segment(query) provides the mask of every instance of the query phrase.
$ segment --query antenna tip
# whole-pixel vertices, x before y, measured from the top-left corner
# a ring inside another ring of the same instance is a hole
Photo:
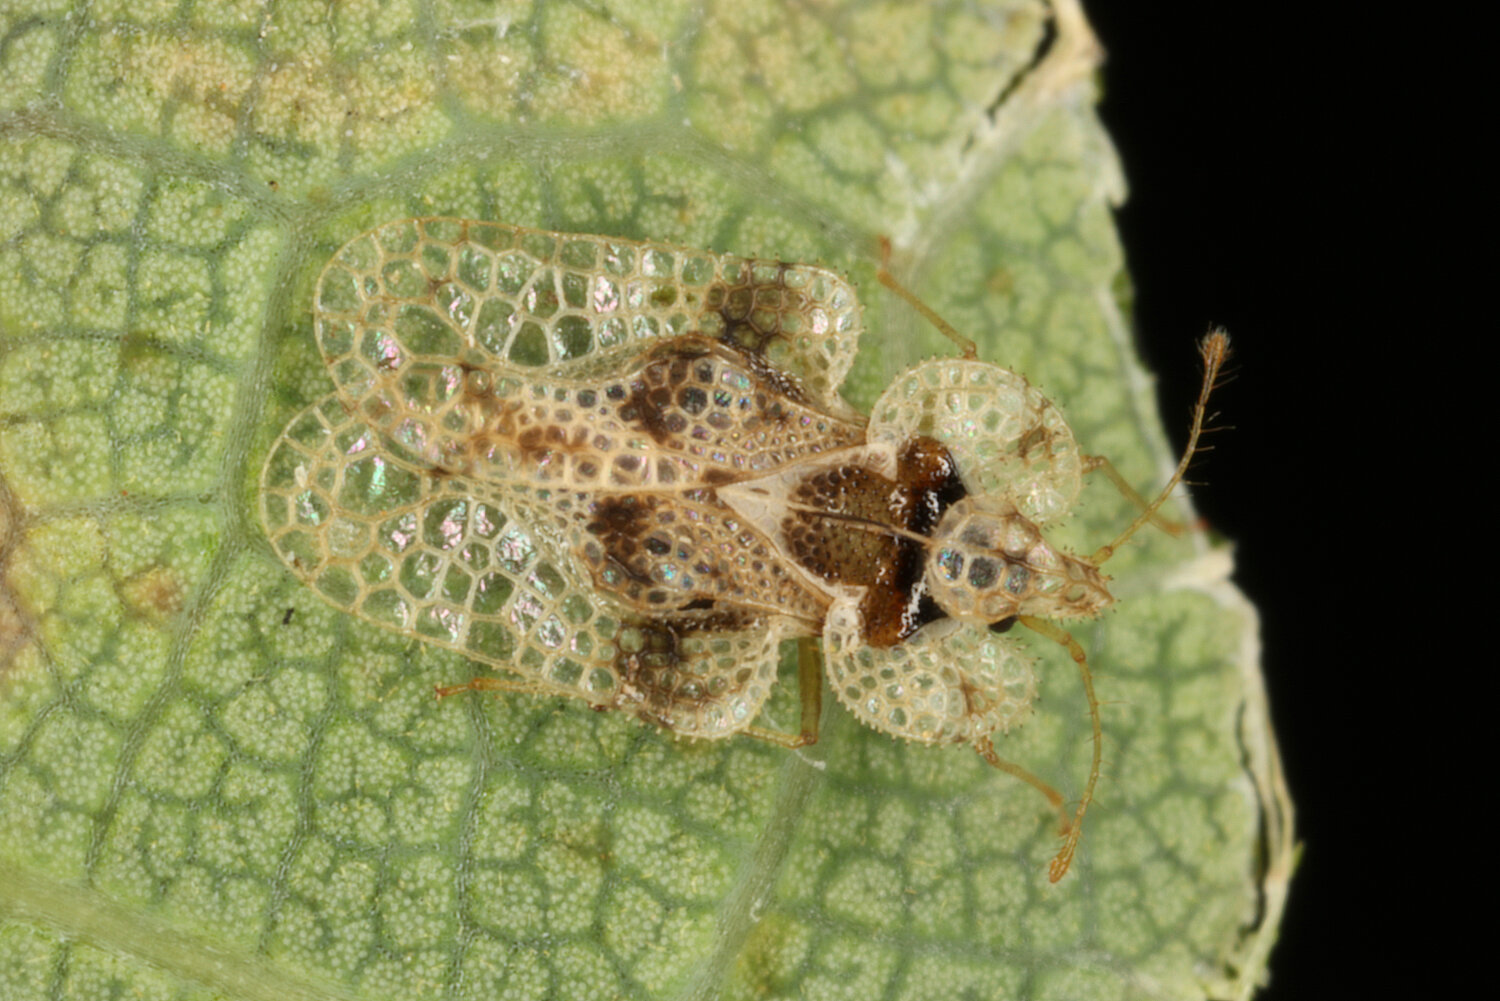
[[[1221,327],[1215,327],[1208,332],[1200,342],[1199,349],[1206,365],[1212,368],[1218,368],[1227,358],[1231,352],[1230,338],[1227,330]]]

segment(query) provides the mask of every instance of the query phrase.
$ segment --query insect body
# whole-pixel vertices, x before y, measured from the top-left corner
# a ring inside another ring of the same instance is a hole
[[[574,696],[600,708],[623,710],[678,733],[711,739],[751,731],[775,680],[783,638],[821,637],[828,680],[840,701],[872,728],[924,743],[961,742],[1040,788],[1060,807],[1059,794],[995,754],[989,735],[1019,722],[1036,685],[1029,662],[1002,631],[1018,620],[1070,645],[1070,638],[1041,620],[1092,615],[1112,602],[1096,563],[1051,548],[1040,528],[1068,510],[1091,463],[1056,410],[1018,375],[971,358],[933,359],[898,376],[865,419],[837,395],[862,331],[854,290],[829,271],[657,244],[450,219],[398,221],[353,239],[328,264],[316,289],[317,340],[337,390],[293,419],[272,448],[262,476],[262,518],[277,554],[329,602],[377,624],[442,645],[508,673],[452,689],[505,689]],[[804,706],[804,734],[781,743],[815,740],[816,709]],[[1059,878],[1075,844],[1081,809],[1053,872]]]

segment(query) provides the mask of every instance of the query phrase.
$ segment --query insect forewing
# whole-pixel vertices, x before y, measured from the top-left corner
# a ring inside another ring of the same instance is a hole
[[[556,559],[539,545],[533,528],[517,518],[511,504],[458,477],[432,475],[389,454],[371,428],[347,413],[337,396],[329,396],[294,418],[273,447],[262,475],[262,516],[274,549],[284,562],[327,601],[378,625],[459,651],[469,657],[539,682],[545,689],[606,705],[620,687],[615,665],[618,620],[597,606],[588,586],[569,561]]]
[[[690,612],[643,622],[605,601],[565,549],[563,522],[545,497],[526,502],[522,493],[416,467],[385,449],[381,437],[348,412],[333,394],[294,417],[271,451],[262,475],[262,518],[277,555],[328,602],[377,625],[445,647],[534,683],[538,692],[582,698],[595,705],[633,712],[681,734],[719,738],[743,730],[757,716],[775,681],[785,620],[778,616],[743,616],[729,622]]]
[[[625,681],[620,706],[677,734],[709,738],[728,737],[747,728],[760,712],[777,679],[780,643],[789,621],[784,617],[747,615],[717,622],[718,615],[683,612],[657,619],[631,622],[622,630],[619,642],[632,666]]]
[[[395,221],[353,239],[336,254],[320,277],[315,297],[318,342],[343,400],[408,457],[421,463],[441,462],[485,421],[484,407],[465,407],[464,400],[490,391],[497,381],[539,377],[580,379],[610,371],[658,340],[697,332],[756,353],[800,381],[812,397],[836,412],[845,408],[836,394],[857,349],[862,317],[853,288],[826,269],[717,255],[672,245],[541,231],[510,225],[442,218]]]

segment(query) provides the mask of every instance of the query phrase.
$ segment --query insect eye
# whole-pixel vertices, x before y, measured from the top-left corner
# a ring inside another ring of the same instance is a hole
[[[976,558],[971,562],[968,577],[969,582],[974,588],[986,589],[992,586],[998,577],[999,569],[995,560],[984,558]]]
[[[1009,631],[1017,623],[1017,617],[1012,615],[992,623],[988,626],[988,630],[993,633],[999,634],[1003,634]]]

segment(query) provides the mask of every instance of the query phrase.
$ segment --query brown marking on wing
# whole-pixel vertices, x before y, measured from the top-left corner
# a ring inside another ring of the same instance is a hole
[[[696,712],[724,699],[729,690],[746,681],[754,673],[755,665],[744,665],[738,678],[715,677],[706,685],[697,671],[683,669],[690,659],[683,647],[689,638],[705,634],[742,632],[759,627],[765,622],[761,616],[734,608],[685,611],[658,618],[627,622],[621,636],[630,638],[622,644],[614,666],[622,680],[621,691],[629,694],[633,711],[648,721],[670,728],[681,710]]]
[[[792,264],[778,263],[774,281],[748,280],[740,284],[718,283],[709,287],[705,299],[705,310],[717,314],[720,322],[717,340],[741,356],[760,380],[774,387],[778,393],[797,403],[806,403],[808,398],[802,385],[796,378],[769,364],[765,357],[771,341],[788,339],[783,326],[787,315],[806,316],[814,304],[803,290],[786,286],[785,277],[793,268]]]
[[[619,416],[622,420],[645,431],[657,444],[665,444],[688,428],[688,421],[679,410],[682,403],[680,396],[684,386],[692,381],[692,362],[712,352],[715,346],[705,338],[689,335],[664,342],[650,350],[636,380],[631,383]]]
[[[806,392],[799,380],[771,364],[760,352],[747,353],[743,356],[749,367],[760,381],[771,386],[780,396],[797,403],[806,405],[809,401]]]
[[[708,303],[723,321],[722,341],[742,351],[763,355],[769,343],[776,338],[785,336],[778,321],[790,297],[794,304],[798,298],[806,298],[785,286],[785,276],[792,267],[780,262],[774,282],[757,282],[752,279],[740,284],[724,283],[710,288]],[[762,326],[763,321],[773,315],[777,320],[776,326]]]
[[[636,383],[631,386],[630,394],[619,412],[620,418],[630,424],[643,430],[658,444],[665,444],[674,433],[667,410],[671,403],[671,392],[664,387],[649,388],[643,383]]]
[[[657,342],[645,355],[648,365],[653,362],[696,359],[723,352],[723,347],[714,339],[698,334],[691,333]]]
[[[680,449],[704,413],[714,408],[710,394],[724,389],[714,377],[732,367],[749,375],[752,382],[750,418],[741,417],[746,431],[785,429],[794,416],[789,405],[808,406],[807,395],[798,381],[767,362],[760,354],[696,335],[687,335],[663,343],[650,352],[619,413],[621,419],[646,432],[656,443]]]
[[[596,430],[586,417],[589,408],[579,403],[577,409],[564,405],[530,403],[517,400],[497,400],[485,396],[484,413],[487,419],[467,439],[468,457],[473,468],[485,468],[494,464],[492,460],[499,450],[513,450],[519,467],[529,474],[556,463],[564,457],[588,456],[597,453]]]
[[[722,485],[813,453],[856,443],[862,439],[862,426],[830,416],[806,401],[801,386],[762,359],[701,335],[689,334],[657,344],[632,369],[606,382],[571,387],[546,396],[503,396],[481,371],[463,367],[463,391],[455,405],[463,409],[462,432],[445,429],[436,437],[451,454],[440,457],[456,471],[534,477],[551,485],[594,483],[607,471],[611,486],[651,483],[671,490]]]
[[[490,393],[492,376],[488,371],[481,367],[460,360],[458,366],[463,379],[462,395],[466,401],[478,404],[493,404],[494,398]]]
[[[586,527],[601,548],[598,553],[588,551],[593,547],[586,547],[585,559],[595,571],[596,582],[628,597],[638,597],[640,587],[652,587],[653,582],[641,558],[643,552],[642,537],[651,530],[650,516],[657,500],[652,496],[605,495],[592,507],[591,518]],[[612,569],[636,587],[616,581],[608,573]]]
[[[568,455],[586,453],[592,449],[592,429],[584,424],[568,424],[550,423],[526,427],[515,436],[516,445],[524,461],[536,465],[556,454]]]
[[[579,561],[590,570],[596,589],[648,617],[714,609],[737,608],[756,614],[776,614],[816,624],[826,612],[828,599],[781,559],[770,541],[724,506],[710,488],[676,493],[605,494],[592,502],[582,520],[587,533],[578,546]]]
[[[1016,444],[1016,450],[1020,458],[1024,461],[1029,460],[1029,454],[1031,450],[1047,441],[1051,436],[1047,429],[1041,424],[1037,424],[1025,433]]]

